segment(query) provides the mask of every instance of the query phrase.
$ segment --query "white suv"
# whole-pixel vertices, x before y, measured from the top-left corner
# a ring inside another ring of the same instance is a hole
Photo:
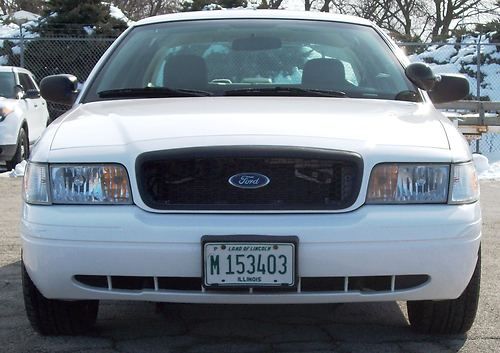
[[[0,66],[0,162],[6,162],[8,170],[14,168],[16,164],[28,157],[30,144],[34,143],[41,135],[47,125],[49,119],[49,115],[46,102],[40,95],[39,89],[35,81],[32,73],[25,69],[17,67],[4,66]]]
[[[216,11],[161,16],[137,22],[110,47],[78,94],[76,77],[61,75],[45,78],[41,84],[42,96],[57,103],[75,103],[72,110],[52,123],[33,151],[25,176],[22,226],[24,295],[27,313],[33,327],[43,334],[72,334],[84,331],[96,321],[99,300],[129,300],[194,303],[285,304],[408,300],[409,323],[420,331],[434,333],[465,333],[473,324],[479,296],[481,219],[478,184],[467,143],[454,126],[431,103],[462,99],[470,90],[464,77],[448,75],[435,76],[426,64],[411,64],[384,33],[370,22],[357,18],[318,13],[274,11]]]

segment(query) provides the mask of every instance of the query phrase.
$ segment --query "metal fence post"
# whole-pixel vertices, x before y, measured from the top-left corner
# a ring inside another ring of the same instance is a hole
[[[22,31],[22,24],[19,24],[20,38],[20,67],[24,68],[25,66],[24,54],[25,48],[24,37]]]
[[[476,95],[478,102],[480,99],[480,94],[481,84],[480,86],[481,80],[481,70],[480,72],[481,66],[481,31],[478,36],[477,45],[477,56],[476,61],[477,65],[476,80]]]

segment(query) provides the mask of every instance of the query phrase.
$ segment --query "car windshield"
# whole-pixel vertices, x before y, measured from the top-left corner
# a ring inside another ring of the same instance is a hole
[[[14,74],[11,72],[0,72],[0,97],[9,98],[15,98],[15,91],[14,93],[15,81]]]
[[[108,99],[116,99],[199,96],[314,96],[338,98],[342,97],[415,100],[419,99],[416,89],[406,77],[402,66],[381,36],[372,28],[368,26],[326,21],[270,19],[221,19],[171,22],[143,25],[132,29],[119,43],[89,85],[82,100],[86,102]]]

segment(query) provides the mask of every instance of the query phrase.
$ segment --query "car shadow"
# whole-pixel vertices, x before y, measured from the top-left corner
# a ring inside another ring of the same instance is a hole
[[[102,301],[96,327],[84,337],[42,337],[33,332],[26,318],[22,297],[20,270],[20,261],[0,267],[0,333],[8,338],[8,351],[34,352],[41,348],[48,351],[94,347],[109,348],[115,352],[170,351],[241,352],[286,352],[297,351],[312,352],[316,351],[341,352],[458,352],[466,341],[466,336],[432,336],[415,333],[410,328],[404,312],[405,306],[394,302],[305,305],[244,305],[160,304],[145,302],[119,301]]]

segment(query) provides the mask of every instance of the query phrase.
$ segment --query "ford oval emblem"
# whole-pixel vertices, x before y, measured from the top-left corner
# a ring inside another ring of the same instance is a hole
[[[270,179],[266,176],[258,173],[249,172],[247,173],[241,173],[231,176],[228,181],[231,185],[239,188],[248,189],[255,189],[263,187],[270,183]]]

